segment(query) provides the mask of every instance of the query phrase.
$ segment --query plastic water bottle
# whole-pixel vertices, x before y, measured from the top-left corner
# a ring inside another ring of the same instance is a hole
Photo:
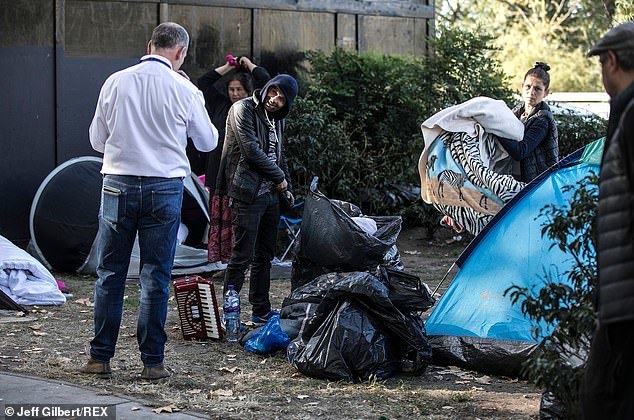
[[[227,290],[224,297],[224,308],[225,326],[226,330],[225,335],[225,340],[229,342],[238,342],[240,335],[240,298],[238,293],[234,289],[233,285],[227,285]]]

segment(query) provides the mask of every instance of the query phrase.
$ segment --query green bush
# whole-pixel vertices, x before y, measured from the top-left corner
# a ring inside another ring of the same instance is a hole
[[[607,129],[607,121],[595,115],[579,115],[569,110],[563,110],[565,112],[555,115],[559,133],[559,152],[560,158],[562,158],[591,142],[605,136]]]
[[[449,106],[463,102],[477,96],[486,96],[504,101],[508,104],[512,104],[513,92],[509,87],[507,78],[501,69],[500,63],[493,58],[492,38],[488,35],[473,33],[456,29],[451,29],[443,32],[439,38],[431,43],[435,53],[428,57],[427,71],[432,81],[431,97],[428,99],[430,112],[429,116]]]
[[[548,220],[542,231],[542,235],[550,239],[560,249],[568,253],[573,259],[573,267],[560,275],[548,275],[542,289],[535,291],[516,286],[507,289],[513,303],[520,302],[522,312],[535,324],[534,337],[539,340],[544,331],[539,325],[544,324],[553,331],[541,340],[541,350],[525,363],[524,370],[530,381],[552,393],[565,406],[566,418],[576,418],[578,414],[579,400],[578,390],[583,376],[583,366],[590,347],[590,337],[594,328],[596,316],[592,301],[598,282],[596,259],[596,214],[598,203],[598,177],[592,173],[567,190],[574,189],[574,194],[565,207],[559,208],[553,205],[546,206],[541,212]]]
[[[419,183],[417,163],[424,146],[420,125],[426,119],[443,108],[477,96],[487,96],[505,100],[510,98],[511,92],[504,84],[504,78],[498,64],[489,58],[488,39],[479,35],[458,31],[449,31],[434,43],[435,54],[424,57],[360,54],[336,48],[332,53],[310,52],[306,54],[309,69],[303,76],[303,90],[287,123],[287,154],[295,188],[304,194],[314,174],[320,178],[319,188],[329,197],[350,201],[375,214],[403,214],[409,222],[416,219],[432,233],[437,227],[438,213],[420,199],[406,208],[392,206],[385,196],[390,184],[406,185]]]

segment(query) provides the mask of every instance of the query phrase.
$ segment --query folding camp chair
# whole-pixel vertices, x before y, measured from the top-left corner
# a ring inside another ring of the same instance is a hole
[[[294,203],[290,211],[283,215],[280,216],[280,223],[279,228],[285,231],[288,237],[289,241],[283,253],[277,258],[281,261],[284,261],[293,248],[299,236],[300,232],[302,218],[298,208],[303,207],[304,201]]]

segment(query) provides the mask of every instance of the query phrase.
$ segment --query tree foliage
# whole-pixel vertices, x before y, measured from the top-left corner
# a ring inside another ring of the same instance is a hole
[[[519,87],[524,74],[537,61],[547,61],[552,67],[551,91],[598,91],[602,90],[599,68],[596,61],[586,58],[585,54],[590,46],[600,38],[611,26],[632,18],[634,6],[630,0],[605,0],[601,2],[589,0],[444,0],[438,6],[438,25],[441,32],[448,28],[458,26],[472,30],[483,31],[492,35],[497,50],[492,50],[495,58],[502,63],[504,72],[512,78],[512,86]]]
[[[534,335],[541,343],[541,351],[525,363],[524,370],[530,381],[551,392],[563,403],[569,418],[576,418],[579,402],[578,390],[583,376],[583,369],[590,345],[590,336],[594,328],[596,315],[593,304],[593,294],[597,288],[596,241],[596,214],[598,202],[598,178],[594,173],[565,190],[575,190],[566,207],[560,208],[550,204],[541,210],[540,216],[546,216],[547,222],[542,230],[542,235],[552,241],[553,245],[570,255],[573,261],[572,268],[560,275],[549,273],[541,289],[537,291],[515,286],[506,291],[513,303],[520,303],[522,312],[534,322]],[[545,325],[552,332],[545,336],[541,325]]]

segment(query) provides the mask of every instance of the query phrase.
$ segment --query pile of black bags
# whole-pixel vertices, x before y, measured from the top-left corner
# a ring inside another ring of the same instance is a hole
[[[291,294],[284,300],[279,320],[280,329],[291,341],[287,349],[288,360],[301,372],[312,377],[355,382],[373,379],[383,380],[399,372],[422,373],[431,360],[431,348],[427,339],[421,314],[435,304],[428,288],[418,277],[404,273],[395,244],[401,228],[401,217],[384,217],[364,216],[366,223],[369,218],[374,232],[368,232],[354,219],[362,216],[357,207],[349,203],[329,199],[318,190],[315,178],[305,204],[297,255],[293,265]]]

